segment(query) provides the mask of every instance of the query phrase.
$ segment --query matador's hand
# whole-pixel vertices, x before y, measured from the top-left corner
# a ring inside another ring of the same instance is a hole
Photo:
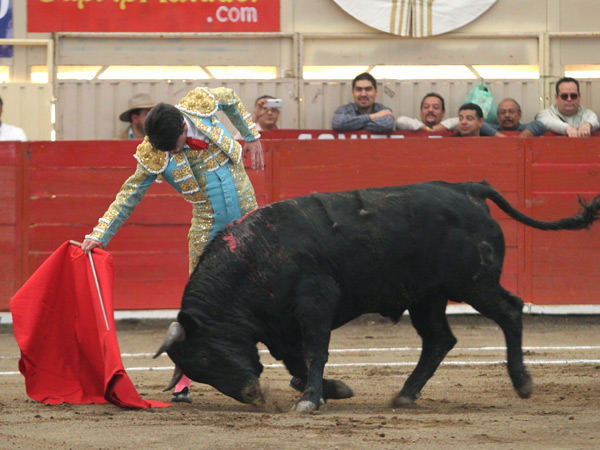
[[[82,242],[81,248],[85,253],[89,253],[94,248],[100,244],[98,241],[92,239],[86,238],[83,243]]]
[[[251,142],[246,142],[244,150],[250,153],[252,163],[251,167],[255,170],[263,170],[265,165],[264,162],[264,155],[262,145],[259,140],[256,140]]]

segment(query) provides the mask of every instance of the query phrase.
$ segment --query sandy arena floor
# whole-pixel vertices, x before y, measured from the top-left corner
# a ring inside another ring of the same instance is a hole
[[[424,389],[416,409],[393,409],[390,402],[414,366],[418,356],[419,338],[406,317],[397,326],[378,319],[363,318],[334,332],[326,376],[343,380],[353,388],[355,396],[348,400],[330,401],[315,414],[301,415],[289,411],[300,395],[288,387],[289,374],[266,353],[261,353],[261,360],[266,367],[261,379],[268,401],[263,411],[238,403],[208,386],[192,384],[193,404],[175,404],[170,408],[138,411],[121,409],[112,405],[45,405],[27,398],[22,375],[16,373],[19,351],[9,325],[0,326],[0,449],[11,449],[385,449],[485,448],[490,449],[571,449],[600,448],[600,318],[595,316],[581,317],[526,316],[524,331],[525,356],[534,381],[534,393],[529,400],[520,400],[513,390],[504,365],[504,345],[502,333],[494,324],[479,316],[450,316],[450,322],[459,342]],[[152,361],[150,354],[161,344],[167,321],[121,321],[116,324],[124,365],[143,398],[168,401],[171,394],[160,392],[171,376],[169,359],[165,356]]]

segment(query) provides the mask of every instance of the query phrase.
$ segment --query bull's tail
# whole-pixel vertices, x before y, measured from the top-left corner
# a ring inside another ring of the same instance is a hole
[[[477,194],[480,194],[482,198],[490,199],[503,211],[512,218],[528,226],[543,230],[577,230],[589,228],[596,220],[600,219],[600,195],[596,196],[589,204],[579,197],[578,200],[583,209],[581,212],[572,217],[564,218],[550,222],[541,221],[529,217],[517,210],[494,188],[486,183],[478,183],[481,189],[476,189]]]

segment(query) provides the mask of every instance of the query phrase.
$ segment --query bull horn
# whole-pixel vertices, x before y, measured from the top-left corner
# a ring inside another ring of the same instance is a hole
[[[173,375],[171,380],[167,386],[163,389],[163,393],[170,390],[177,385],[177,384],[181,379],[184,375],[182,370],[176,365],[174,369]]]
[[[181,341],[185,339],[185,330],[179,322],[172,322],[169,327],[164,341],[159,349],[153,357],[156,358],[171,347],[175,341]]]

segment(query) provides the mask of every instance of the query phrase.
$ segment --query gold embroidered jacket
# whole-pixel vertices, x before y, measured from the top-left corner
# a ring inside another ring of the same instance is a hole
[[[240,207],[243,213],[256,208],[256,202],[243,166],[241,146],[230,134],[217,118],[216,113],[221,110],[225,113],[247,142],[254,141],[260,137],[248,112],[235,92],[227,88],[211,89],[200,87],[189,92],[176,106],[208,139],[208,147],[203,150],[192,150],[186,147],[182,152],[173,155],[153,147],[146,137],[138,147],[134,156],[138,162],[135,173],[125,181],[115,199],[90,235],[85,236],[106,245],[130,215],[142,199],[149,187],[160,175],[188,201],[196,205],[193,211],[202,210],[211,211],[207,192],[202,173],[216,170],[225,164],[229,164],[238,192]]]

